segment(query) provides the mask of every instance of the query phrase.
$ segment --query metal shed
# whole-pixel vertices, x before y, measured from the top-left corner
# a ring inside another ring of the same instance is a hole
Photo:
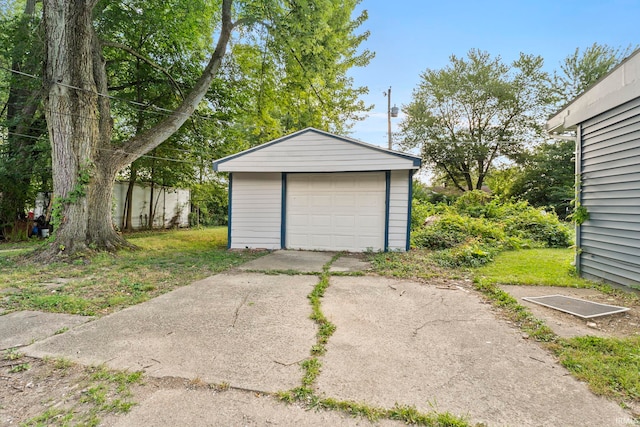
[[[370,250],[408,250],[411,217],[412,175],[421,165],[421,158],[311,128],[308,128],[214,162],[214,170],[229,173],[229,248],[248,248],[363,251]]]
[[[547,121],[547,129],[551,132],[576,131],[576,151],[577,199],[589,214],[589,219],[576,228],[576,244],[579,249],[576,256],[576,265],[581,275],[586,278],[635,287],[640,286],[640,49],[631,55],[617,67]]]

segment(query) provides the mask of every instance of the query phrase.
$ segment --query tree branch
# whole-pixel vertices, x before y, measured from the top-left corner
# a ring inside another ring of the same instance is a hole
[[[150,65],[154,68],[160,71],[165,74],[172,84],[178,91],[182,99],[184,99],[184,95],[180,87],[175,79],[171,75],[168,70],[167,70],[143,55],[137,52],[133,49],[128,46],[121,43],[108,41],[101,41],[101,45],[104,46],[111,47],[123,50]]]
[[[231,7],[233,0],[223,0],[222,7],[222,26],[216,47],[205,69],[193,88],[181,104],[173,113],[151,128],[142,133],[135,136],[118,149],[112,153],[112,157],[120,169],[159,145],[172,135],[176,130],[180,128],[193,113],[207,92],[222,62],[231,34],[233,27]]]

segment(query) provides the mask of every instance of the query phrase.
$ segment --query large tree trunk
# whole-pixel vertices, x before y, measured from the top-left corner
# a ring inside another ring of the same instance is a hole
[[[57,226],[54,242],[49,250],[51,255],[67,254],[72,255],[87,249],[110,250],[132,246],[116,233],[112,223],[112,198],[115,176],[117,172],[167,139],[189,118],[206,93],[222,61],[233,27],[231,20],[231,0],[222,0],[222,25],[217,45],[203,74],[178,109],[155,126],[120,146],[112,146],[110,142],[112,127],[104,62],[101,56],[101,46],[92,26],[92,12],[98,0],[44,0],[44,23],[46,46],[46,61],[44,85],[47,120],[52,148],[52,160]]]
[[[44,0],[44,23],[46,44],[45,89],[46,116],[52,148],[52,158],[56,236],[54,250],[72,252],[84,250],[87,246],[88,206],[88,178],[95,169],[94,160],[99,138],[97,90],[93,74],[93,44],[92,11],[95,1]]]

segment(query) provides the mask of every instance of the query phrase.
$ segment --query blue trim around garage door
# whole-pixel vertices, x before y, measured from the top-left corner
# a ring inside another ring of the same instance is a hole
[[[231,241],[232,219],[232,193],[233,173],[229,173],[228,196],[228,238],[227,249],[231,249]]]
[[[281,243],[281,249],[286,249],[286,222],[287,206],[286,202],[287,192],[287,185],[286,187],[287,179],[287,173],[282,173],[281,176],[281,231],[280,235]]]
[[[384,251],[387,252],[389,248],[389,227],[390,205],[390,197],[391,175],[391,171],[385,171],[385,220],[384,243]]]
[[[412,210],[413,188],[413,180],[414,170],[409,170],[408,195],[407,219],[406,243],[406,251],[410,251],[410,234],[411,230]]]

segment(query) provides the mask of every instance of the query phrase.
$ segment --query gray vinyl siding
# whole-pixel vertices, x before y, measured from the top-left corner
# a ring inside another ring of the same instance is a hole
[[[580,162],[581,202],[590,214],[590,218],[578,228],[580,245],[579,264],[583,277],[631,286],[640,285],[640,97],[582,123],[580,127],[581,139],[581,153]]]
[[[409,196],[409,174],[407,170],[401,171],[392,171],[391,175],[389,203],[388,249],[404,251],[406,249],[407,235],[407,220],[408,218],[407,211],[409,204],[408,198]]]
[[[233,173],[231,198],[230,202],[231,210],[231,217],[230,248],[250,248],[281,249],[281,214],[282,182],[281,173]]]
[[[219,161],[218,170],[234,172],[334,172],[373,171],[409,169],[416,169],[414,157],[399,155],[358,143],[351,142],[332,136],[316,132],[305,132],[284,140],[249,151],[240,156]]]

